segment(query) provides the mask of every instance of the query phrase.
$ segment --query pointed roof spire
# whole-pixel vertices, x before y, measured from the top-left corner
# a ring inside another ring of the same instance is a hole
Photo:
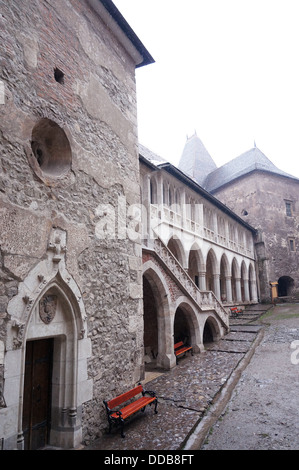
[[[200,139],[198,137],[196,132],[190,137],[187,136],[187,141],[184,148],[178,167],[179,169],[192,178],[195,179],[198,184],[203,185],[204,181],[209,173],[216,169],[217,167],[215,163]]]

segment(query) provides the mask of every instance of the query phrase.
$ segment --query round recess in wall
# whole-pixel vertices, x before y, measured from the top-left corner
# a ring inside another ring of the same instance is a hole
[[[45,182],[51,184],[65,176],[71,171],[72,155],[69,141],[63,129],[55,122],[47,118],[43,118],[35,125],[32,131],[31,144],[32,152],[30,156],[30,163],[36,174]]]

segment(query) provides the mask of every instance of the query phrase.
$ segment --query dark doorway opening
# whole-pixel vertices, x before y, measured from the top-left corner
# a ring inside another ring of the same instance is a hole
[[[213,337],[213,332],[211,327],[208,321],[205,324],[204,330],[203,333],[203,343],[206,344],[212,343],[214,338]]]
[[[156,363],[156,358],[158,354],[158,324],[156,302],[155,295],[151,285],[147,278],[143,275],[143,289],[144,323],[144,340],[145,360],[147,364]]]
[[[182,340],[185,345],[191,345],[191,338],[189,325],[188,320],[184,311],[184,310],[179,307],[178,307],[176,311],[174,323],[174,344]]]
[[[294,288],[294,279],[288,276],[283,276],[278,279],[278,297],[282,297],[291,296]]]
[[[36,450],[41,448],[48,444],[49,434],[51,422],[51,401],[52,379],[53,357],[53,339],[45,339],[34,341],[27,341],[26,346],[25,371],[23,406],[23,424],[24,450]]]

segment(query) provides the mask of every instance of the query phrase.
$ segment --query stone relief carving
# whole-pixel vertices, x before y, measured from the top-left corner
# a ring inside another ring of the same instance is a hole
[[[47,324],[51,323],[55,316],[56,312],[57,305],[57,301],[58,299],[56,295],[46,295],[40,300],[39,305],[39,314],[42,321],[46,324]]]
[[[30,272],[25,280],[19,286],[19,294],[12,298],[8,306],[8,310],[11,320],[10,324],[11,328],[10,345],[13,349],[21,348],[25,337],[26,329],[32,310],[37,306],[39,316],[43,322],[47,325],[51,323],[55,317],[56,309],[58,301],[58,297],[55,292],[49,292],[50,287],[56,287],[66,296],[71,295],[72,299],[76,301],[74,307],[77,313],[78,329],[78,338],[83,339],[86,333],[84,326],[86,315],[81,293],[78,286],[66,268],[65,258],[66,252],[66,232],[59,228],[53,228],[50,234],[47,252],[47,257],[43,260]]]
[[[58,263],[63,259],[65,255],[67,250],[66,247],[66,232],[60,229],[56,228],[52,232],[48,246],[48,251],[52,252],[54,254],[53,255],[52,259],[53,263]]]

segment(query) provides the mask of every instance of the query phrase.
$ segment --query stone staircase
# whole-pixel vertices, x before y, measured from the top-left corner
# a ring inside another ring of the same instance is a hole
[[[180,287],[180,288],[187,296],[193,300],[201,311],[213,310],[223,326],[228,332],[229,328],[229,315],[221,303],[212,291],[201,291],[196,285],[186,271],[181,265],[177,259],[164,243],[159,238],[155,239],[153,250],[145,249],[150,251],[157,258],[159,262]]]
[[[232,326],[236,325],[252,323],[253,322],[259,318],[273,306],[273,304],[256,304],[252,305],[246,306],[242,314],[241,314],[236,317],[232,317],[234,316],[230,315],[230,325]]]

